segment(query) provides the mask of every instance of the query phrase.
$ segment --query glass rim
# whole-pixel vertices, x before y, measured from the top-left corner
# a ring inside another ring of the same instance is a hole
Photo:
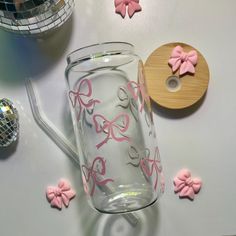
[[[91,56],[99,53],[112,52],[120,51],[129,52],[133,53],[134,49],[134,45],[130,43],[126,42],[118,41],[111,41],[109,42],[105,42],[93,44],[79,48],[69,53],[66,58],[68,65],[74,62],[75,61],[79,61],[85,57],[89,57],[87,56],[93,57]],[[99,51],[98,50],[91,53],[88,52],[84,55],[83,56],[83,52],[87,52],[86,51],[87,50],[97,47],[102,49]],[[111,51],[111,48],[109,50],[109,46],[110,47],[114,46],[115,45],[117,45],[117,48],[115,47]],[[77,54],[76,59],[73,59],[73,56]],[[106,50],[102,50],[103,45],[104,46],[104,49],[106,49],[107,46],[107,50]],[[81,52],[81,56],[80,54]]]

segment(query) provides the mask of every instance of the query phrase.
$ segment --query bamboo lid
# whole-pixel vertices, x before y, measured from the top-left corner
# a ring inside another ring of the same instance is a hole
[[[206,61],[200,52],[189,45],[182,43],[170,43],[162,46],[155,50],[148,58],[145,64],[145,68],[146,80],[148,92],[153,101],[166,108],[173,109],[181,109],[186,108],[192,105],[201,99],[205,93],[208,87],[209,79],[209,69]],[[189,73],[179,76],[179,70],[173,74],[171,67],[168,63],[172,51],[174,47],[179,45],[183,48],[184,52],[188,52],[192,50],[196,50],[198,55],[198,61],[195,67],[195,74],[191,74]]]

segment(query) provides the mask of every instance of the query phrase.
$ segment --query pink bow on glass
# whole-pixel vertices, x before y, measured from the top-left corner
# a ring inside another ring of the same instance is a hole
[[[104,179],[100,176],[104,176],[106,173],[106,164],[105,160],[101,157],[96,157],[93,162],[91,167],[88,167],[84,165],[82,165],[82,169],[84,178],[86,182],[84,182],[84,188],[86,193],[89,193],[89,188],[87,183],[91,180],[89,179],[92,178],[92,188],[89,195],[92,196],[93,196],[95,189],[95,187],[96,185],[101,186],[105,185],[109,182],[113,182],[115,180],[111,179]]]
[[[68,207],[69,205],[70,200],[75,197],[75,191],[71,188],[70,184],[67,180],[61,179],[56,187],[52,186],[47,187],[46,194],[47,198],[50,203],[52,207],[57,207],[55,208],[61,209],[63,204],[66,206],[64,207]]]
[[[95,129],[97,133],[99,133],[103,132],[107,134],[107,137],[100,143],[96,145],[97,149],[98,149],[103,145],[111,138],[117,141],[118,142],[127,141],[131,140],[130,139],[122,134],[128,130],[129,124],[129,116],[125,113],[120,113],[120,114],[116,116],[113,120],[110,121],[106,119],[103,115],[97,114],[96,113],[93,117],[93,120],[95,125]],[[122,121],[122,124],[118,124],[119,121]],[[117,137],[117,132],[120,135],[118,136]]]
[[[69,92],[69,97],[72,105],[75,109],[77,102],[79,105],[79,113],[77,118],[79,119],[81,114],[84,109],[92,108],[94,107],[96,103],[100,103],[100,101],[95,99],[91,98],[92,92],[92,84],[90,80],[86,79],[85,79],[81,81],[78,86],[78,90],[76,92],[72,91]],[[86,91],[87,92],[81,92],[82,89]]]
[[[178,74],[182,75],[188,72],[194,74],[195,72],[195,67],[194,67],[197,63],[198,57],[197,53],[195,50],[191,50],[191,51],[187,53],[182,50],[184,49],[180,46],[176,46],[173,50],[171,54],[171,56],[168,62],[172,67],[172,71],[174,72],[178,70],[180,67],[180,73]]]
[[[174,185],[175,185],[174,189],[175,193],[178,193],[179,191],[179,197],[187,197],[192,200],[194,199],[196,193],[197,194],[199,192],[202,185],[202,181],[198,178],[191,178],[191,174],[189,170],[185,169],[179,171],[177,175],[174,179]]]
[[[162,173],[162,169],[159,157],[159,150],[157,146],[155,149],[155,154],[154,159],[151,159],[147,157],[142,159],[140,162],[141,167],[144,173],[147,177],[151,177],[155,171],[156,176],[155,181],[154,188],[156,192],[158,181],[158,174],[160,174]],[[163,184],[164,179],[162,179],[162,183],[161,183],[163,186],[164,182]]]
[[[141,6],[139,4],[139,0],[115,0],[116,13],[118,13],[124,18],[126,14],[126,8],[128,8],[128,14],[130,18],[134,15],[134,13],[142,10]]]
[[[143,83],[138,83],[134,81],[130,81],[129,83],[128,81],[127,88],[130,92],[133,98],[137,101],[140,95],[141,97],[141,104],[140,111],[141,113],[144,107],[145,101],[148,102],[149,102],[149,98],[150,99],[147,93],[146,92],[146,91],[145,87]]]

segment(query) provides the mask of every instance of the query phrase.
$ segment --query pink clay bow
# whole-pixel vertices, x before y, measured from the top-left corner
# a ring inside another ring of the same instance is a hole
[[[185,169],[179,171],[177,175],[174,179],[174,185],[175,185],[174,189],[175,193],[179,192],[179,197],[187,197],[193,200],[195,196],[195,194],[199,192],[202,185],[202,181],[198,178],[191,178],[191,174],[189,170]]]
[[[139,97],[140,94],[141,96],[141,103],[140,112],[142,112],[142,109],[143,111],[145,101],[149,101],[149,96],[147,94],[143,83],[138,83],[134,81],[130,81],[129,83],[128,81],[127,88],[130,92],[133,98],[137,101]]]
[[[187,53],[182,50],[184,49],[180,46],[176,46],[173,50],[171,54],[171,56],[168,62],[172,67],[172,71],[174,72],[178,70],[180,67],[180,73],[178,74],[182,75],[188,72],[194,74],[195,72],[195,67],[194,67],[197,63],[198,57],[197,53],[195,50],[191,50],[191,51]]]
[[[126,14],[126,6],[128,9],[128,14],[130,18],[134,15],[134,13],[142,10],[141,6],[139,4],[139,0],[115,0],[116,13],[122,14],[120,15],[124,18]]]
[[[155,154],[154,159],[151,159],[147,157],[142,159],[140,162],[141,167],[144,173],[147,177],[151,177],[155,171],[156,176],[155,181],[154,188],[156,192],[158,181],[158,173],[161,174],[162,172],[162,168],[160,162],[159,158],[158,160],[159,155],[159,151],[157,146],[155,149]],[[162,183],[160,184],[163,184],[164,179],[162,179]],[[151,168],[150,166],[151,164]]]
[[[57,207],[55,208],[61,209],[63,203],[67,208],[69,205],[69,203],[71,199],[75,196],[75,192],[71,187],[68,181],[63,179],[61,179],[56,187],[52,186],[47,187],[46,194],[47,198],[50,203],[52,207]]]
[[[129,116],[125,113],[119,113],[121,114],[117,115],[114,119],[110,121],[106,119],[103,115],[97,114],[96,113],[93,117],[93,119],[95,126],[96,132],[99,133],[103,132],[107,134],[107,137],[100,143],[96,145],[97,149],[98,149],[103,145],[111,138],[117,141],[117,142],[128,141],[129,141],[129,138],[123,135],[128,129],[129,125]],[[123,122],[122,126],[119,124],[116,123],[120,120],[121,118]],[[117,133],[122,136],[117,136],[117,134],[115,133]]]
[[[79,84],[78,89],[76,92],[72,91],[69,92],[69,96],[72,106],[75,107],[78,101],[79,107],[79,111],[78,118],[80,118],[80,115],[81,113],[84,109],[93,108],[96,103],[100,103],[100,101],[92,98],[90,98],[92,94],[92,84],[90,80],[86,79],[83,79]],[[83,90],[88,90],[85,92],[80,92]]]
[[[92,184],[92,188],[90,192],[90,196],[93,196],[95,189],[95,185],[101,186],[105,185],[109,182],[113,182],[115,180],[111,179],[102,179],[101,175],[102,176],[104,176],[106,173],[106,164],[105,160],[101,157],[96,157],[93,162],[91,167],[88,167],[84,165],[82,165],[83,176],[84,176],[86,182],[88,183],[90,180],[91,177],[93,182]],[[85,189],[88,194],[88,186],[86,183],[85,188]],[[97,168],[100,167],[100,169]]]

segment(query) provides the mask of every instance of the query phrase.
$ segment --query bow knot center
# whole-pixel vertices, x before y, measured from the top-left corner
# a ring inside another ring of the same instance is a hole
[[[193,181],[190,177],[185,181],[186,185],[188,185],[190,188],[193,184]]]
[[[54,190],[55,195],[57,196],[61,196],[62,192],[61,189],[57,188]]]
[[[126,5],[130,5],[128,4],[132,1],[130,0],[124,0],[124,4]]]
[[[187,60],[188,58],[188,54],[184,52],[182,52],[181,57],[181,61],[183,62]]]

